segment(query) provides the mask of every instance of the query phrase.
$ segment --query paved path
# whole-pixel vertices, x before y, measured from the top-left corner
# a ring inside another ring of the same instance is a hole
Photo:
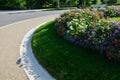
[[[18,65],[16,63],[17,59],[18,61],[19,55],[19,49],[21,41],[26,33],[31,29],[39,24],[44,22],[47,21],[55,19],[58,15],[57,14],[55,15],[47,16],[31,19],[16,23],[9,25],[8,25],[4,28],[0,28],[0,80],[27,80],[26,74],[24,72],[22,68],[23,67],[18,67]]]
[[[0,27],[4,26],[5,25],[20,21],[28,19],[40,17],[50,15],[60,14],[66,11],[69,11],[67,10],[59,10],[47,11],[39,9],[37,10],[24,10],[10,11],[0,11]]]

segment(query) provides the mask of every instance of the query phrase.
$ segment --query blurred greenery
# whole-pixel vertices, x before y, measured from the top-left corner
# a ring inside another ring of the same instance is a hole
[[[80,9],[82,7],[83,8],[87,6],[90,6],[92,4],[102,4],[100,3],[105,4],[120,4],[120,0],[0,0],[0,10],[9,9],[32,9],[47,8],[55,8],[60,9],[62,7],[73,7],[71,6],[78,7],[78,5]]]
[[[0,9],[21,9],[25,8],[26,2],[25,0],[0,0]]]
[[[53,76],[57,79],[55,80],[120,80],[120,63],[118,62],[110,61],[105,58],[102,54],[97,54],[100,53],[99,51],[82,48],[76,45],[74,45],[68,41],[63,39],[57,35],[56,31],[55,30],[55,22],[50,22],[46,24],[37,29],[32,38],[32,46],[34,54],[39,63]]]

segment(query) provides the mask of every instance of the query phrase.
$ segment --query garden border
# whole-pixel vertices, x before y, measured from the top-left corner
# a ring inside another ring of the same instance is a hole
[[[31,44],[32,36],[33,34],[36,30],[37,29],[41,26],[47,23],[48,22],[43,22],[45,23],[40,24],[34,28],[33,28],[26,34],[21,42],[20,47],[20,58],[21,64],[29,80],[57,80],[55,79],[41,66],[35,58],[32,51]]]

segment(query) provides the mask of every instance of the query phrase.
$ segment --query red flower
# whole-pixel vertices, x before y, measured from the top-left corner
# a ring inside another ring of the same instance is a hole
[[[107,54],[108,59],[111,60],[115,57],[112,55]]]

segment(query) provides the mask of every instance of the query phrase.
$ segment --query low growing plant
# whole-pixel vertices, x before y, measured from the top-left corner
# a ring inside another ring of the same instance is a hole
[[[107,8],[106,11],[104,11],[105,16],[115,17],[120,16],[120,10],[113,8]]]
[[[56,21],[57,24],[56,25],[57,31],[60,36],[62,33],[62,37],[63,37],[68,40],[75,44],[76,44],[82,47],[87,48],[98,50],[99,50],[101,54],[103,54],[110,60],[115,60],[120,61],[120,24],[119,22],[115,22],[110,19],[106,19],[104,18],[102,13],[97,11],[90,10],[86,9],[88,10],[76,11],[74,11],[65,13],[59,18]],[[114,16],[114,12],[110,15],[113,16]],[[59,28],[60,26],[62,28]],[[59,32],[58,29],[60,30]]]

